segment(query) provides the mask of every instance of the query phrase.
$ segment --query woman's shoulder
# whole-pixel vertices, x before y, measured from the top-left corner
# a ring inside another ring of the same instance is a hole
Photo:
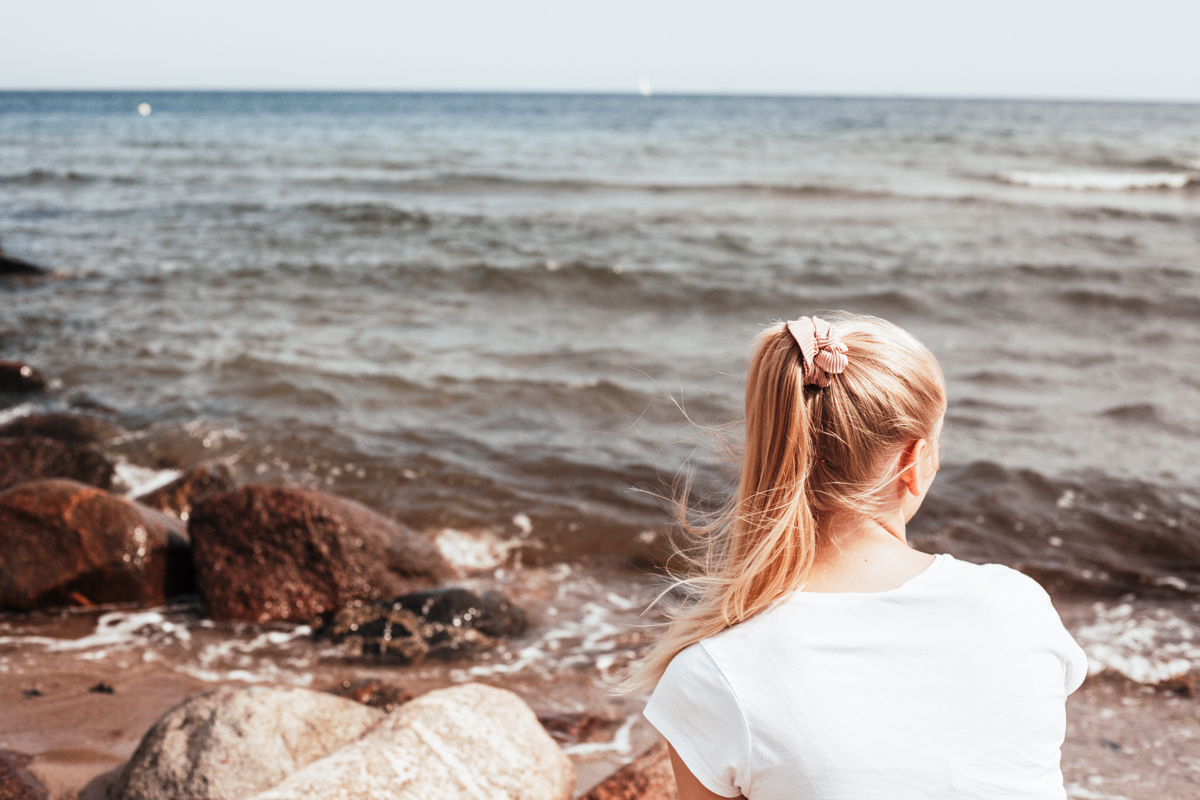
[[[1032,598],[1050,600],[1047,592],[1036,580],[1014,568],[996,563],[976,563],[957,559],[945,553],[941,556],[945,561],[941,574],[944,582],[967,587],[978,592],[988,592],[999,591],[1015,593]]]

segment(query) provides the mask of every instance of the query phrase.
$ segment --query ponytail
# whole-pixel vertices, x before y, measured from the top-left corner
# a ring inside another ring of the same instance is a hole
[[[837,514],[874,514],[884,503],[882,490],[892,482],[903,448],[918,438],[932,438],[945,406],[944,383],[935,359],[918,340],[890,323],[874,318],[839,315],[836,320],[846,351],[845,371],[832,377],[827,387],[805,386],[805,361],[800,345],[784,323],[771,327],[758,337],[748,370],[745,404],[745,439],[738,490],[721,514],[704,524],[691,521],[684,499],[677,502],[677,521],[683,533],[699,543],[698,551],[680,553],[690,572],[672,584],[686,596],[661,638],[631,670],[622,687],[629,692],[650,690],[678,652],[756,615],[806,584],[822,541],[821,521]]]

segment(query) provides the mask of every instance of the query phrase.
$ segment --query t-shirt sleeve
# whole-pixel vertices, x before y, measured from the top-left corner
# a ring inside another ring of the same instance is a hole
[[[1065,641],[1065,688],[1068,695],[1078,689],[1088,674],[1088,664],[1086,654],[1068,631],[1063,626],[1062,635]]]
[[[1069,695],[1079,688],[1086,676],[1088,667],[1086,655],[1064,625],[1048,593],[1029,576],[1022,576],[1023,581],[1037,597],[1037,601],[1045,615],[1046,624],[1063,662],[1065,694]]]
[[[701,644],[696,644],[684,650],[673,659],[658,684],[644,712],[646,719],[666,738],[695,777],[709,790],[724,797],[736,797],[750,791],[750,737],[745,718],[735,693],[725,676]]]

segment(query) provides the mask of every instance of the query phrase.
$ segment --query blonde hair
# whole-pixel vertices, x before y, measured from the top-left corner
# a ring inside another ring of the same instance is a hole
[[[934,440],[946,403],[943,377],[934,356],[914,336],[879,318],[838,313],[825,318],[834,323],[847,349],[848,365],[825,389],[802,385],[803,365],[800,347],[782,322],[758,336],[748,370],[745,401],[745,439],[738,491],[723,513],[706,524],[691,523],[682,500],[677,506],[683,531],[701,542],[698,554],[683,554],[694,574],[674,581],[687,598],[659,640],[633,668],[622,687],[629,692],[650,690],[676,655],[688,646],[752,617],[807,582],[818,548],[826,544],[822,521],[845,515],[872,515],[886,506],[885,490],[894,483],[903,451],[917,439]]]

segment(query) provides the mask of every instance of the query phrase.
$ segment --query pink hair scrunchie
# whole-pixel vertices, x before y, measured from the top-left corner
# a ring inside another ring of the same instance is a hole
[[[848,362],[847,349],[835,327],[817,317],[802,317],[797,320],[788,322],[786,327],[800,347],[803,355],[804,369],[802,381],[804,386],[815,385],[823,389],[830,385],[830,376],[842,373]]]

